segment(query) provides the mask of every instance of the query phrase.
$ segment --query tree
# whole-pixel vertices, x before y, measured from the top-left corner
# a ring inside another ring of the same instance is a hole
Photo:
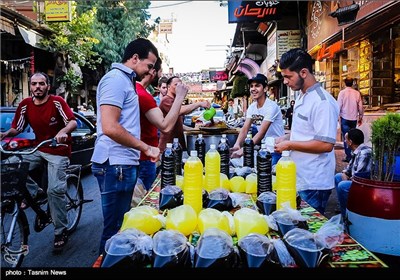
[[[98,44],[99,40],[92,36],[94,25],[95,9],[88,10],[82,13],[78,14],[76,8],[75,2],[72,6],[72,22],[62,22],[48,23],[49,28],[53,31],[50,36],[41,40],[41,45],[49,51],[55,53],[56,57],[55,74],[55,78],[53,84],[58,95],[63,95],[67,101],[69,93],[77,93],[79,87],[82,83],[82,74],[80,68],[84,66],[94,69],[101,62],[101,58],[98,53],[94,50],[94,45]]]
[[[150,5],[150,1],[103,1],[98,0],[94,1],[90,1],[91,5],[97,10],[94,23],[95,37],[99,40],[99,44],[95,45],[94,49],[100,54],[103,59],[103,63],[106,68],[109,68],[112,62],[120,61],[124,52],[125,47],[133,40],[139,37],[147,38],[155,28],[155,24],[152,25],[147,22],[150,18],[150,14],[147,11]]]

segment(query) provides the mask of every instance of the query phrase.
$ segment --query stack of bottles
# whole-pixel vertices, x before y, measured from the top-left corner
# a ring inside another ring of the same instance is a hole
[[[215,144],[211,144],[209,149],[206,154],[205,159],[205,188],[207,192],[210,192],[218,188],[220,188],[220,171],[221,159],[220,155],[216,149],[216,145]]]
[[[182,175],[182,157],[183,151],[182,147],[179,142],[179,140],[178,138],[174,138],[173,140],[172,147],[175,153],[175,169],[176,175]]]
[[[197,152],[197,156],[201,161],[204,167],[205,161],[206,146],[205,141],[202,134],[198,134],[198,136],[196,140],[195,141],[195,149]]]
[[[262,143],[261,148],[258,152],[257,155],[257,196],[264,192],[271,191],[272,191],[272,157],[270,152],[268,151],[265,143]]]
[[[172,143],[167,143],[166,148],[163,153],[161,159],[161,189],[169,185],[175,185],[176,183],[175,159],[175,153],[172,147]]]
[[[254,143],[252,139],[252,134],[250,133],[248,133],[244,141],[243,146],[243,166],[246,167],[254,168]]]
[[[296,204],[296,166],[295,162],[291,159],[289,151],[283,151],[282,156],[279,160],[276,167],[276,189],[277,195],[276,204],[277,210],[283,209],[282,203],[289,202],[291,208],[296,209],[297,205]]]
[[[203,165],[201,161],[197,155],[197,151],[191,151],[189,157],[186,162],[184,166],[184,198],[183,205],[190,205],[194,209],[197,214],[202,210],[203,183]]]
[[[220,141],[217,149],[219,154],[220,154],[220,173],[222,173],[226,175],[229,179],[229,169],[230,159],[229,144],[227,143],[227,139],[224,133]]]

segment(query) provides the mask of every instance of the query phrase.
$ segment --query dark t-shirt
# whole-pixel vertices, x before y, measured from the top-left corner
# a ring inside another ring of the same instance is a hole
[[[171,143],[173,142],[173,138],[179,138],[179,141],[184,151],[185,149],[186,151],[186,144],[183,131],[183,121],[182,116],[179,116],[172,130],[168,133],[160,133],[159,146],[160,152],[164,151],[167,143]],[[167,115],[171,108],[174,101],[174,99],[168,95],[165,95],[162,99],[159,107],[163,113],[164,117]]]

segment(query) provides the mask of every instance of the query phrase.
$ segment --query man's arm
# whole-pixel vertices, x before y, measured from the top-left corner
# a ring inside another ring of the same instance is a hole
[[[145,115],[147,119],[163,133],[167,133],[171,131],[175,125],[176,121],[179,116],[180,109],[182,105],[181,105],[189,89],[186,85],[182,84],[178,84],[176,90],[176,96],[171,108],[166,116],[164,117],[163,113],[159,107],[156,107],[148,111],[147,111]]]
[[[269,128],[272,123],[269,121],[262,121],[261,125],[257,133],[253,138],[253,140],[254,144],[259,145],[261,145],[261,142]]]
[[[17,135],[21,132],[19,131],[18,130],[14,128],[11,128],[5,132],[0,132],[0,140],[2,140],[6,137],[12,137]]]
[[[276,141],[275,147],[275,151],[277,152],[281,152],[285,150],[293,150],[308,153],[313,153],[317,154],[320,153],[331,152],[334,147],[334,144],[317,140],[303,141],[291,141],[285,140],[280,142]]]
[[[241,147],[241,146],[245,139],[249,130],[250,130],[251,126],[251,122],[252,122],[251,118],[247,118],[243,126],[240,130],[238,137],[233,147],[230,149],[232,153],[231,156],[233,158],[237,158],[242,156],[243,154],[243,150]]]
[[[102,127],[103,133],[119,144],[139,150],[144,153],[149,157],[156,161],[159,157],[160,151],[157,147],[153,147],[149,145],[138,139],[132,135],[119,123],[119,119],[121,114],[121,109],[118,107],[110,105],[100,105],[100,112],[102,120]]]
[[[211,105],[210,105],[209,101],[202,101],[200,102],[196,102],[192,104],[181,106],[180,113],[180,115],[184,115],[187,114],[200,107],[207,108],[207,109],[210,108]]]
[[[58,143],[62,143],[66,141],[69,133],[70,133],[77,127],[77,123],[76,120],[70,120],[64,128],[60,130],[54,138],[55,138]]]

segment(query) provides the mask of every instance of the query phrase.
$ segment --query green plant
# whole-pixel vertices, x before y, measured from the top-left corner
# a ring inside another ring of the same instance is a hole
[[[395,166],[396,153],[400,150],[400,114],[396,113],[387,113],[387,114],[372,122],[371,127],[371,140],[373,152],[373,166],[370,179],[388,182],[392,182],[394,177],[393,167]]]

